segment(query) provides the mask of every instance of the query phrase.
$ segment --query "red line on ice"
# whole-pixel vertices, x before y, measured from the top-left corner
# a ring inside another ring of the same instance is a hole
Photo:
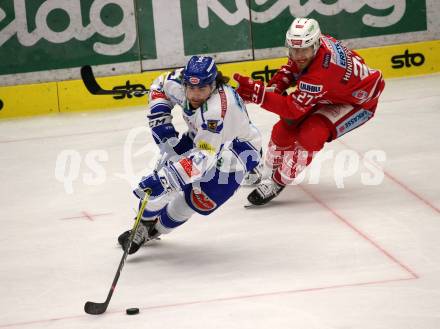
[[[372,239],[342,216],[334,209],[329,206],[317,196],[299,184],[298,186],[307,194],[317,203],[330,212],[339,220],[355,232],[372,245],[393,262],[410,274],[412,279],[416,279],[420,277],[415,273],[415,272],[402,262],[392,255],[382,247],[376,242],[372,240]]]
[[[388,172],[382,168],[381,168],[375,163],[367,159],[364,159],[367,161],[371,164],[378,168],[382,170],[385,176],[398,185],[415,197],[420,201],[429,207],[433,210],[438,214],[440,214],[440,209],[430,202],[425,198],[416,192],[407,185],[393,176]],[[361,157],[361,153],[357,150],[349,146],[345,143],[339,140],[337,140],[338,142],[348,149],[350,149],[354,151],[360,155]]]

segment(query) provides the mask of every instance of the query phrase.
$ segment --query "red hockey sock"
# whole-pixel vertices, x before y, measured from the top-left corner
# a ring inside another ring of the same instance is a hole
[[[322,149],[325,143],[330,138],[330,130],[325,118],[319,115],[311,115],[311,116],[301,123],[301,124],[297,129],[297,141],[295,146],[288,151],[284,151],[282,164],[278,167],[273,176],[274,181],[281,185],[286,185],[292,183],[299,173],[310,164],[313,158],[314,154]]]

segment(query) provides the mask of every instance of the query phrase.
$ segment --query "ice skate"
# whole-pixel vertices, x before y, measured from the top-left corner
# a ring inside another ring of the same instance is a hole
[[[133,239],[130,249],[128,253],[132,254],[138,251],[141,246],[147,242],[152,240],[157,239],[160,234],[155,228],[155,224],[157,220],[142,220],[139,224],[138,228]],[[128,230],[123,233],[118,237],[118,241],[122,248],[125,249],[129,242],[130,235],[132,230]]]
[[[285,186],[277,184],[276,182],[271,179],[267,179],[262,181],[257,188],[252,191],[248,196],[248,200],[250,204],[244,206],[247,208],[255,206],[259,206],[263,205],[267,203],[280,194],[285,187]]]

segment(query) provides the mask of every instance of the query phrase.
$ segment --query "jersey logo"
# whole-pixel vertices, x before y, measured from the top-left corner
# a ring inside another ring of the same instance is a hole
[[[336,128],[337,133],[337,137],[339,137],[344,134],[360,126],[369,120],[373,115],[370,111],[364,109],[359,112],[354,113],[339,124]]]
[[[320,93],[322,90],[323,86],[321,85],[317,85],[308,83],[301,81],[299,85],[299,89],[302,91],[304,91],[310,93]]]
[[[213,133],[220,133],[223,128],[223,123],[220,123],[220,120],[207,120],[206,123],[204,123],[201,125],[202,129],[207,130]]]
[[[210,144],[205,141],[201,140],[197,143],[197,148],[201,149],[199,150],[204,150],[210,152],[208,153],[214,154],[216,153],[216,149]]]
[[[160,99],[158,98],[162,99],[166,99],[166,97],[164,93],[162,92],[156,91],[158,90],[152,90],[150,94],[151,100]]]
[[[217,132],[217,129],[219,120],[207,120],[207,130],[215,133]]]
[[[322,64],[322,67],[326,69],[329,67],[331,59],[331,57],[330,53],[326,53],[324,56]]]
[[[181,166],[187,175],[189,177],[196,176],[200,174],[200,171],[195,168],[191,159],[187,158],[185,158],[179,161],[179,162]]]
[[[332,51],[332,58],[331,62],[333,62],[337,65],[345,69],[346,69],[347,65],[347,61],[349,56],[347,54],[348,50],[339,42],[335,42],[327,38],[323,38],[322,40],[327,47],[328,49]]]
[[[337,62],[336,64],[344,68],[346,68],[347,62],[347,57],[343,47],[342,47],[340,43],[334,43],[333,46],[335,47],[333,47],[337,54]]]
[[[368,92],[367,92],[364,90],[357,90],[352,93],[352,96],[358,99],[362,102],[366,100],[368,97]]]
[[[217,205],[207,194],[202,191],[199,192],[201,193],[195,193],[193,189],[191,192],[191,201],[195,208],[202,211],[209,211],[214,210],[217,206]]]

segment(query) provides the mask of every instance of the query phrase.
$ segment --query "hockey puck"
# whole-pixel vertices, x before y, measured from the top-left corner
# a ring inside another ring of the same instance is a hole
[[[139,313],[139,308],[129,308],[127,309],[126,310],[126,314],[130,315],[134,315]]]

